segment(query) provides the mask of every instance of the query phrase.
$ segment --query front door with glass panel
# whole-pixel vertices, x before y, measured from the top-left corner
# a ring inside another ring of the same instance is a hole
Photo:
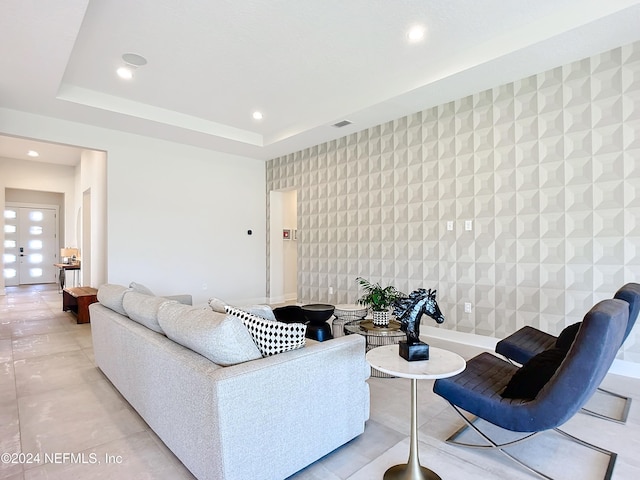
[[[15,207],[7,205],[4,214],[4,230],[5,236],[3,262],[4,277],[6,286],[13,286],[23,284],[52,283],[56,281],[56,269],[54,265],[57,261],[56,209],[42,208]]]

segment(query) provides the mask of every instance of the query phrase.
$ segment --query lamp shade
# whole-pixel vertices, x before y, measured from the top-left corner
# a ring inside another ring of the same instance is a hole
[[[60,254],[61,258],[68,257],[78,256],[79,252],[80,251],[76,248],[62,248]]]

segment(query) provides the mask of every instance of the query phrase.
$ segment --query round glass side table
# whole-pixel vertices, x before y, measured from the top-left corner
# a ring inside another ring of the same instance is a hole
[[[366,340],[366,353],[374,348],[381,346],[398,344],[401,340],[406,338],[406,334],[400,330],[400,323],[392,319],[388,327],[380,327],[374,326],[371,319],[364,319],[345,323],[344,330],[345,335],[350,334],[358,334],[364,336]],[[392,378],[395,376],[380,371],[371,366],[371,376],[381,378]]]

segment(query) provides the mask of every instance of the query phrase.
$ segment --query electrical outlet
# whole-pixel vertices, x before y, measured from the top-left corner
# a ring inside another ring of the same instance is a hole
[[[329,289],[329,295],[333,295],[334,294],[334,290],[332,286],[330,286]]]
[[[447,231],[453,231],[454,227],[454,222],[452,221],[447,221],[446,227],[447,225]]]
[[[471,231],[472,229],[472,220],[465,220],[465,230],[467,231]]]
[[[464,312],[467,313],[471,313],[472,309],[472,304],[469,302],[465,302],[464,305]]]

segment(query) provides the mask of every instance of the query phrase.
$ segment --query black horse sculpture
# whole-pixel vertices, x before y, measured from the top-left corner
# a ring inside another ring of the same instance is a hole
[[[401,299],[395,302],[394,307],[394,315],[401,325],[401,330],[407,334],[407,344],[410,345],[421,343],[419,337],[421,315],[426,314],[440,324],[444,322],[444,317],[440,310],[436,301],[436,290],[427,290],[423,288],[414,291],[407,297]]]

